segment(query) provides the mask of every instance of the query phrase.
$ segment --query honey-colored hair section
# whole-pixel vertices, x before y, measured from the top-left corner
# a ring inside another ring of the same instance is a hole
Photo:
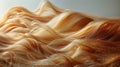
[[[0,21],[0,67],[119,67],[120,65],[120,19],[106,18],[101,18],[81,13],[66,9],[61,9],[56,7],[46,0],[42,0],[41,5],[33,12],[32,12],[25,8],[20,6],[14,7],[8,10],[6,14],[4,16]]]
[[[119,31],[120,27],[119,29],[120,25],[120,21],[118,20],[107,20],[103,21],[95,22],[89,24],[84,28],[81,30],[80,30],[74,34],[69,37],[81,38],[85,38],[96,39],[109,40],[113,41],[111,40],[116,41],[118,40],[119,42],[119,34],[120,36]]]

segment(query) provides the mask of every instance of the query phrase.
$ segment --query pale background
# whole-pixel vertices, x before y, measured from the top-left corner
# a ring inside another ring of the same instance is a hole
[[[111,17],[116,17],[118,16],[119,18],[120,14],[120,0],[48,0],[51,2],[55,5],[61,8],[63,8],[72,9],[72,10],[81,12],[91,14],[96,16]],[[0,16],[4,14],[6,11],[7,10],[11,7],[18,5],[24,6],[26,8],[32,11],[35,11],[33,10],[37,7],[41,0],[0,0]]]

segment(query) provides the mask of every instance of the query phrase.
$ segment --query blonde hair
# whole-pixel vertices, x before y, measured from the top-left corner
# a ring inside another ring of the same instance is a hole
[[[31,12],[25,8],[18,6],[20,7],[14,7],[9,10],[8,11],[1,20],[0,23],[0,67],[119,67],[120,65],[120,32],[120,19],[99,18],[97,17],[91,16],[77,12],[75,12],[71,10],[61,9],[54,6],[49,2],[44,0],[40,6],[35,12]]]

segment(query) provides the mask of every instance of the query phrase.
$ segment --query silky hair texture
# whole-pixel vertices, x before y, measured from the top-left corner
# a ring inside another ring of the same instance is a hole
[[[45,0],[43,0],[40,5],[34,12],[30,12],[30,11],[22,7],[18,6],[12,8],[1,18],[0,23],[0,67],[120,67],[120,19],[116,19],[102,18],[92,16],[66,9],[61,9],[56,7],[49,2]]]

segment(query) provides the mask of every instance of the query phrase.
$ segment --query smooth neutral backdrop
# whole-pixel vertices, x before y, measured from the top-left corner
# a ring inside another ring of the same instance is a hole
[[[65,8],[70,9],[72,10],[81,12],[86,13],[97,16],[110,17],[119,17],[120,15],[120,0],[48,0],[51,2],[55,5],[61,8]],[[41,0],[0,0],[0,16],[2,16],[6,11],[7,10],[12,7],[18,5],[22,6],[32,11],[34,11],[34,10],[39,4]]]

